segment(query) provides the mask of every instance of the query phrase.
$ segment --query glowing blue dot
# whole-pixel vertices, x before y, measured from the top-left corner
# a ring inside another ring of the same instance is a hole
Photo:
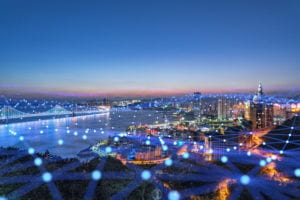
[[[262,167],[266,165],[266,161],[264,160],[260,160],[260,164],[259,162],[260,166],[262,166]]]
[[[221,158],[221,162],[226,163],[228,160],[227,156],[222,156]]]
[[[238,148],[235,146],[232,148],[235,150]]]
[[[67,130],[68,135],[70,132],[70,130]]]
[[[36,158],[34,159],[34,163],[36,166],[40,166],[42,163],[42,159],[40,158]]]
[[[106,153],[111,153],[112,152],[112,148],[109,146],[105,148]]]
[[[261,143],[264,145],[266,145],[266,142]]]
[[[300,168],[297,168],[294,172],[294,173],[296,177],[300,177]]]
[[[144,180],[149,180],[151,178],[151,174],[150,171],[146,170],[144,170],[141,174],[141,178]]]
[[[168,150],[168,146],[167,145],[163,145],[162,147],[163,151],[167,151]]]
[[[84,134],[82,137],[83,140],[86,140],[87,138],[86,134],[85,136]]]
[[[100,171],[98,170],[96,170],[92,172],[92,179],[96,181],[101,179],[102,175]]]
[[[44,182],[50,182],[52,180],[52,176],[49,172],[45,172],[44,174],[43,172],[42,178]]]
[[[292,131],[294,128],[295,127],[291,127]]]
[[[61,139],[59,139],[58,142],[59,145],[63,145],[64,141]]]
[[[164,162],[166,166],[171,166],[173,162],[172,159],[169,158],[164,161]]]
[[[248,156],[251,156],[251,152],[249,150],[247,153]]]
[[[283,150],[280,150],[280,154],[283,154]]]
[[[173,145],[177,145],[177,141],[175,141],[174,140]]]
[[[265,159],[267,160],[266,161],[269,163],[273,160],[271,159],[273,158],[269,157]]]
[[[117,142],[119,142],[119,137],[114,137],[114,141]]]
[[[42,130],[40,130],[40,134],[43,134],[45,132]]]
[[[146,140],[146,145],[150,145],[150,140]]]
[[[226,151],[229,152],[230,152],[230,148],[227,148]]]
[[[6,200],[8,199],[3,196],[0,196],[0,200]]]
[[[242,177],[241,175],[240,182],[244,185],[246,185],[250,183],[250,177],[247,175],[243,175]]]
[[[180,198],[180,196],[179,192],[173,190],[174,191],[170,191],[168,194],[168,199],[171,200],[179,200]]]
[[[34,155],[35,150],[34,149],[30,147],[28,150],[28,153],[32,155],[33,153]]]
[[[22,137],[21,135],[19,138],[20,141],[23,141],[24,139],[23,135]]]
[[[73,134],[75,135],[73,136],[77,136],[78,134],[78,132],[76,130]]]
[[[189,153],[188,152],[184,152],[182,156],[184,159],[190,158],[189,157]]]

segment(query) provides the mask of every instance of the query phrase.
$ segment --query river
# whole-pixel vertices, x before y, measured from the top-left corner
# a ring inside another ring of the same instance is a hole
[[[144,110],[135,111],[129,110],[124,111],[111,111],[110,113],[93,115],[81,116],[64,118],[43,120],[10,124],[5,125],[0,125],[0,146],[5,147],[13,146],[22,149],[32,148],[37,152],[44,152],[47,150],[52,154],[65,158],[76,157],[78,152],[94,144],[98,141],[106,138],[110,135],[120,132],[124,132],[129,125],[136,124],[148,124],[163,123],[165,119],[164,117],[164,113],[160,111]],[[171,112],[166,113],[170,121],[174,120]]]

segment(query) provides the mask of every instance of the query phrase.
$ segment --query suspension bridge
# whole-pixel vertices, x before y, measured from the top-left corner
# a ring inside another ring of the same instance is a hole
[[[20,111],[10,106],[4,105],[0,110],[0,121],[4,122],[8,122],[10,120],[21,120],[27,118],[34,118],[60,116],[60,117],[67,116],[85,115],[96,114],[105,113],[109,112],[110,108],[101,106],[96,107],[92,107],[84,110],[76,111],[70,111],[59,105],[57,105],[50,109],[44,112],[32,113],[28,113]]]

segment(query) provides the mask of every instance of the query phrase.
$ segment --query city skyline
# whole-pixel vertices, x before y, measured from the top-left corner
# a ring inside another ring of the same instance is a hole
[[[32,0],[27,2],[19,1],[1,1],[0,6],[0,20],[2,24],[0,34],[0,60],[1,70],[0,89],[4,92],[26,94],[43,94],[68,96],[150,96],[183,94],[198,91],[209,93],[242,92],[253,93],[259,81],[263,82],[266,92],[299,92],[300,84],[297,76],[300,72],[299,64],[300,47],[300,29],[298,25],[300,21],[299,1],[231,1],[227,2],[215,1],[190,1],[186,3],[178,1],[154,1],[148,2],[132,1],[128,2],[72,1],[72,3],[57,1],[41,2]]]

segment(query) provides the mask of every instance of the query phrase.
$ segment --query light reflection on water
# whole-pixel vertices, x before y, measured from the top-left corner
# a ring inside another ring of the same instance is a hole
[[[107,138],[109,134],[125,131],[128,126],[134,124],[152,124],[158,121],[158,123],[163,123],[164,119],[164,113],[155,111],[117,111],[112,113],[65,118],[44,120],[38,121],[26,122],[4,125],[0,125],[0,146],[6,147],[13,146],[24,149],[32,147],[38,152],[45,152],[47,149],[52,154],[60,156],[64,158],[69,157],[75,157],[78,152],[94,144],[99,140]],[[63,140],[63,144],[59,144],[59,140]],[[20,136],[23,136],[23,141],[20,140]],[[171,119],[170,113],[167,114]]]

